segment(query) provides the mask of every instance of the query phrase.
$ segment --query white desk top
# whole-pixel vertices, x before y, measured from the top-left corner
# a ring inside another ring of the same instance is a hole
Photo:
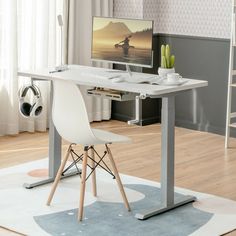
[[[97,70],[104,70],[104,68],[99,68],[91,67],[76,65],[69,65],[69,70],[63,71],[64,72],[49,73],[50,69],[43,69],[35,71],[19,71],[17,76],[22,76],[29,77],[46,80],[52,80],[57,79],[70,80],[74,82],[79,85],[83,85],[95,87],[100,87],[122,91],[131,92],[146,95],[152,95],[156,96],[161,95],[183,91],[207,86],[209,82],[201,80],[194,80],[190,79],[184,84],[180,86],[167,86],[144,84],[137,84],[124,82],[116,83],[111,82],[110,80],[91,77],[93,76],[84,75],[84,72],[93,70],[95,74]],[[106,71],[109,69],[105,69]]]

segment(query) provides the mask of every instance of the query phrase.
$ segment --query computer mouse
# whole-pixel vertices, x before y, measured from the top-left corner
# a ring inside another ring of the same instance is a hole
[[[111,82],[115,83],[119,83],[125,81],[125,79],[121,77],[115,77],[111,79]]]

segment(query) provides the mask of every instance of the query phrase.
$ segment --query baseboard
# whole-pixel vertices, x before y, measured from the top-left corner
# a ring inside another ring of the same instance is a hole
[[[201,131],[212,133],[225,136],[225,127],[216,126],[210,125],[206,125],[198,123],[197,124],[189,121],[181,120],[176,120],[175,125],[176,123],[176,127],[177,126],[189,129]],[[231,128],[231,135],[232,137],[236,137],[236,129]]]
[[[121,114],[117,113],[113,113],[112,111],[111,118],[112,119],[126,122],[133,119],[133,117],[128,116]]]
[[[160,117],[154,116],[156,117],[150,117],[145,119],[141,119],[140,122],[136,125],[144,126],[153,124],[158,123],[160,123]],[[126,122],[130,120],[132,120],[135,118],[133,117],[132,117],[116,113],[112,113],[111,118],[112,119]]]
[[[156,116],[155,117],[151,117],[144,119],[141,120],[140,123],[141,126],[152,125],[150,124],[160,123],[160,117]]]

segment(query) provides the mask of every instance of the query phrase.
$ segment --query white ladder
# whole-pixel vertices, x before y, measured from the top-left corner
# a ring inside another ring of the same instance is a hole
[[[230,45],[229,64],[228,84],[228,88],[227,107],[226,126],[225,146],[225,148],[228,148],[229,146],[230,130],[232,128],[236,128],[236,123],[232,123],[231,120],[232,118],[236,118],[236,112],[232,112],[232,93],[235,88],[236,90],[236,84],[233,80],[234,76],[236,76],[236,71],[234,68],[234,54],[236,46],[235,37],[235,25],[236,27],[235,21],[235,17],[236,7],[235,0],[232,0],[232,11],[231,28]]]

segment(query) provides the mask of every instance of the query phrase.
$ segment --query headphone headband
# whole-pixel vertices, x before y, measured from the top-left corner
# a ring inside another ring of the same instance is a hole
[[[40,97],[41,95],[39,88],[35,85],[28,85],[24,87],[23,87],[20,92],[19,96],[21,97],[19,98],[24,98],[26,95],[29,89],[33,92],[34,96]]]

